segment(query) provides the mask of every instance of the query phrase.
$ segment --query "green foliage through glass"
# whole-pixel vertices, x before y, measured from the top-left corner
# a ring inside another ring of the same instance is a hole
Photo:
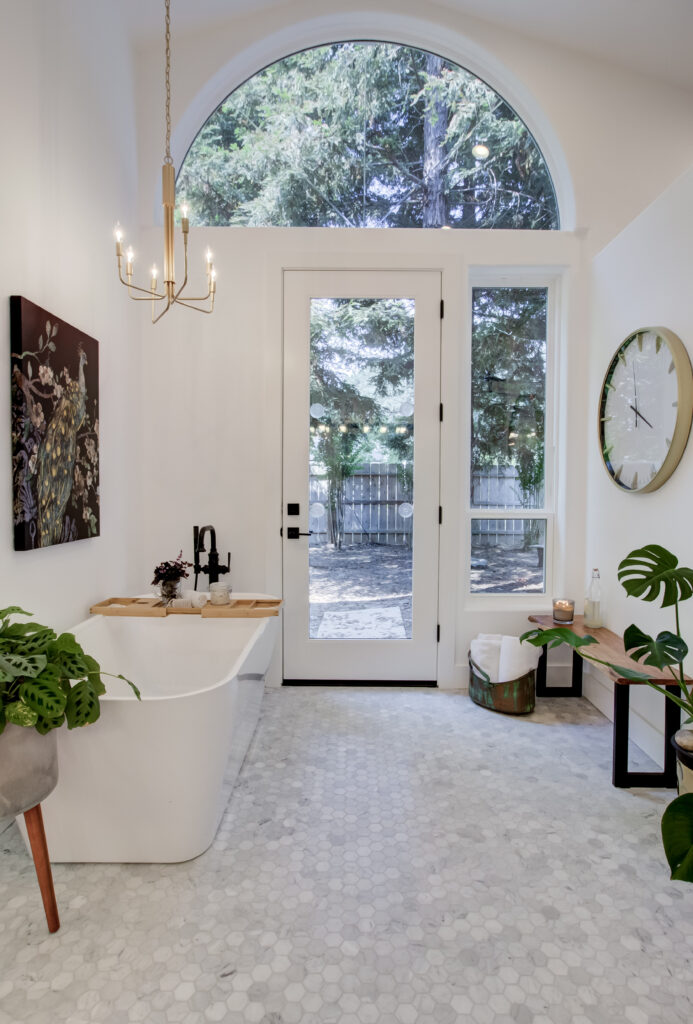
[[[559,217],[554,189],[544,158],[525,124],[494,90],[462,67],[424,51],[391,43],[347,42],[309,49],[280,60],[254,75],[225,99],[202,128],[189,150],[178,177],[177,192],[189,202],[191,223],[201,225],[390,227],[558,229]]]

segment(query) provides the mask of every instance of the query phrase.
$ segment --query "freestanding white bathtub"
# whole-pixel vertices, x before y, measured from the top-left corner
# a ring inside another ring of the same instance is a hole
[[[193,615],[141,618],[96,615],[72,630],[86,651],[96,658],[104,671],[123,674],[138,685],[143,699],[139,703],[128,686],[118,679],[105,678],[108,694],[101,698],[101,717],[94,725],[69,731],[63,726],[58,733],[59,782],[55,790],[42,804],[49,852],[54,862],[180,862],[196,857],[211,845],[259,718],[265,678],[278,631],[278,618],[203,618]]]

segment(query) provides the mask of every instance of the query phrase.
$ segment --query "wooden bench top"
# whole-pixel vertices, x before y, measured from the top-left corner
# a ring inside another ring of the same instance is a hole
[[[649,672],[649,679],[660,684],[665,683],[671,685],[676,682],[671,673],[633,660],[626,654],[622,638],[607,628],[590,629],[585,627],[582,615],[575,615],[573,624],[565,625],[555,622],[552,615],[530,615],[528,620],[544,628],[564,628],[579,636],[591,635],[599,642],[585,648],[585,652],[601,659],[644,674]],[[598,669],[603,672],[616,683],[624,685],[644,684],[644,681],[633,680],[620,677],[617,672],[605,666],[597,665]],[[691,681],[689,676],[686,681]]]

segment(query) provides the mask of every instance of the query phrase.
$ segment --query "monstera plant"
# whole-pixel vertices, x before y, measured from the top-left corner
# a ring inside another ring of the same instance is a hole
[[[38,623],[20,623],[12,621],[13,617],[31,615],[16,606],[0,610],[0,734],[7,724],[32,728],[43,735],[66,722],[69,730],[95,722],[100,714],[99,698],[105,691],[100,664],[85,652],[72,633],[57,634],[54,630]],[[139,699],[137,687],[123,676],[118,676],[130,685]]]
[[[672,682],[680,686],[681,697],[666,690],[664,686],[651,681],[646,674],[608,662],[589,653],[589,648],[599,641],[589,635],[582,637],[565,628],[533,629],[522,635],[521,640],[537,646],[555,647],[565,642],[586,659],[614,670],[623,678],[646,683],[677,704],[686,714],[686,724],[693,722],[693,691],[685,681],[684,662],[689,649],[681,634],[679,605],[693,596],[693,569],[680,566],[676,557],[666,549],[656,544],[651,544],[631,552],[618,566],[618,579],[628,595],[650,602],[661,599],[661,608],[674,608],[674,631],[666,630],[653,637],[633,624],[624,631],[623,642],[626,651],[634,661],[671,673]],[[693,793],[684,793],[676,798],[665,810],[662,821],[662,835],[664,848],[671,870],[672,879],[693,882]]]

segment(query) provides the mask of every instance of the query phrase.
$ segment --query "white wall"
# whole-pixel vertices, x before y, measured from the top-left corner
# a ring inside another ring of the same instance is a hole
[[[596,434],[597,404],[603,376],[616,349],[625,338],[640,327],[662,325],[677,333],[693,358],[693,307],[690,300],[693,274],[693,168],[683,175],[594,259],[592,275],[593,324],[591,334],[591,367],[588,397],[588,475],[586,549],[588,565],[600,566],[607,611],[607,626],[620,632],[633,621],[649,632],[673,628],[673,612],[627,597],[617,581],[617,565],[632,549],[656,542],[671,550],[685,566],[693,564],[693,535],[691,529],[691,498],[693,494],[693,446],[690,442],[674,475],[657,492],[633,496],[614,485],[603,467]],[[632,697],[632,735],[640,745],[661,762],[662,696],[644,687],[637,687]],[[611,714],[612,688],[602,676],[591,676],[586,694],[606,713]],[[690,603],[681,606],[683,634],[693,643],[693,608]]]
[[[19,604],[49,623],[65,628],[84,616],[93,600],[132,588],[130,568],[137,524],[136,435],[140,403],[139,341],[134,313],[115,279],[112,231],[116,218],[131,215],[136,203],[137,161],[135,143],[131,56],[116,6],[82,0],[48,3],[37,0],[0,0],[0,94],[3,98],[0,116],[3,157],[0,169],[0,275],[4,293],[0,332],[5,384],[0,389],[0,418],[6,438],[0,468],[0,513],[3,525],[0,546],[0,605]],[[10,445],[9,300],[11,294],[24,295],[100,341],[101,537],[29,552],[13,552]]]

